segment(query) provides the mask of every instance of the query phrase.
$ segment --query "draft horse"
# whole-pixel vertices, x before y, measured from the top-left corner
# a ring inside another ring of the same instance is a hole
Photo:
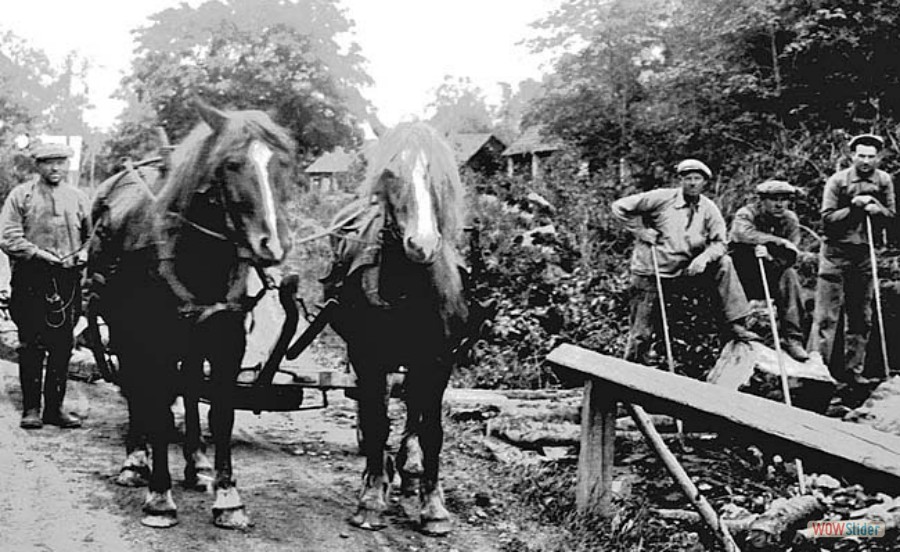
[[[251,525],[233,479],[231,451],[235,383],[246,345],[245,318],[254,303],[247,293],[248,274],[283,261],[290,244],[280,212],[279,194],[292,183],[294,143],[286,132],[260,111],[221,111],[199,102],[196,106],[202,120],[172,153],[170,167],[158,194],[138,193],[111,197],[125,203],[117,207],[121,219],[129,220],[117,240],[126,242],[128,252],[110,263],[100,247],[89,260],[89,267],[107,266],[91,284],[98,289],[110,329],[111,344],[121,360],[123,386],[129,405],[133,433],[147,435],[152,459],[142,523],[159,528],[177,524],[177,508],[172,496],[167,450],[173,430],[172,402],[183,387],[189,397],[196,397],[205,360],[209,363],[210,426],[215,449],[213,522],[219,527],[244,529]],[[199,423],[195,410],[186,405],[187,444],[199,443]],[[186,450],[186,480],[196,475],[198,455]],[[106,252],[124,249],[122,244],[108,239]]]
[[[463,287],[462,258],[457,248],[462,235],[464,212],[463,190],[452,150],[434,129],[423,123],[405,123],[385,134],[376,145],[357,201],[337,214],[333,226],[342,228],[331,241],[336,256],[330,274],[324,280],[326,297],[337,301],[330,323],[347,343],[350,361],[357,376],[360,427],[366,463],[363,487],[356,512],[349,520],[353,525],[368,529],[384,528],[392,476],[392,458],[385,453],[389,432],[387,375],[402,366],[407,368],[404,385],[408,420],[398,459],[402,477],[419,475],[418,470],[404,466],[417,464],[413,456],[422,456],[419,488],[420,528],[425,534],[447,534],[452,528],[439,480],[439,458],[443,442],[441,412],[443,396],[453,365],[453,351],[463,335],[469,314]]]

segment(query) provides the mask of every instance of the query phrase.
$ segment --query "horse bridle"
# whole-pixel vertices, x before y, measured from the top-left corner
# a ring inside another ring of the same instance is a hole
[[[250,263],[257,273],[262,283],[262,289],[256,294],[237,301],[223,301],[208,305],[189,304],[181,311],[183,315],[190,317],[196,314],[196,320],[198,324],[221,312],[239,312],[246,313],[253,310],[268,290],[276,288],[272,279],[257,263]],[[222,232],[218,232],[198,223],[175,211],[167,210],[166,215],[176,218],[180,223],[188,226],[209,237],[241,247],[245,245],[237,238],[237,224],[225,192],[224,178],[222,181],[215,181],[211,183],[211,187],[217,190],[210,205],[220,207],[224,215],[226,229]]]

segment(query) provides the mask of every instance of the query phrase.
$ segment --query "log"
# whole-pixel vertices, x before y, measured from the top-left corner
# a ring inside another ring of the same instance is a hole
[[[627,406],[639,428],[678,484],[717,538],[722,544],[727,552],[740,552],[727,527],[722,523],[710,504],[699,491],[696,486],[656,431],[648,415],[640,406],[628,402]]]
[[[768,549],[773,549],[790,540],[785,536],[790,530],[794,530],[800,525],[824,513],[824,506],[817,497],[809,495],[791,497],[790,499],[780,498],[773,501],[766,512],[761,515],[751,524],[747,540],[751,548],[759,550]]]
[[[691,510],[675,509],[654,509],[650,512],[663,519],[698,524],[703,523],[703,519],[699,513]],[[721,523],[728,528],[728,531],[736,538],[748,532],[750,528],[751,523],[757,519],[758,515],[751,515],[746,517],[735,519],[720,519]]]
[[[579,444],[581,431],[579,425],[564,423],[539,423],[526,420],[508,420],[504,423],[493,425],[492,434],[511,443],[523,448],[536,449],[547,446],[573,446]]]

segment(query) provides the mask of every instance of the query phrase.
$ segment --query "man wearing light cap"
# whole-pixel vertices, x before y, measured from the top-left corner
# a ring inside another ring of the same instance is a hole
[[[621,198],[612,204],[612,214],[624,222],[636,239],[631,264],[633,284],[637,292],[631,306],[631,324],[625,356],[629,360],[647,363],[646,356],[651,344],[651,337],[660,320],[652,251],[655,247],[660,276],[667,285],[679,284],[689,287],[714,288],[719,299],[726,328],[725,337],[742,341],[755,340],[760,338],[742,324],[751,310],[730,258],[726,254],[726,225],[718,207],[701,193],[712,172],[703,162],[688,158],[677,165],[680,187],[653,190]]]
[[[878,169],[883,142],[880,137],[870,134],[855,136],[849,143],[852,166],[834,174],[826,181],[821,207],[825,240],[820,250],[816,294],[816,302],[809,344],[810,351],[819,353],[835,377],[855,385],[866,385],[872,382],[862,374],[865,368],[866,350],[871,328],[874,289],[866,219],[870,217],[875,232],[896,215],[894,186],[890,175]],[[840,327],[841,312],[846,325],[845,350],[835,350],[836,332],[845,330]]]
[[[729,247],[733,263],[749,299],[764,299],[765,295],[757,258],[763,258],[769,289],[778,312],[778,321],[783,348],[791,357],[803,363],[809,357],[804,348],[802,327],[803,309],[799,278],[793,266],[797,258],[800,238],[800,225],[798,216],[789,207],[790,200],[796,195],[796,188],[786,181],[770,180],[757,185],[756,189],[759,199],[757,203],[744,206],[736,212],[731,228]]]
[[[36,146],[32,153],[38,172],[36,177],[14,188],[7,197],[0,213],[0,248],[10,257],[12,273],[11,284],[10,314],[17,326],[19,341],[19,373],[23,399],[23,413],[20,427],[33,430],[49,423],[63,428],[80,427],[81,421],[62,410],[67,384],[68,367],[73,345],[72,329],[81,303],[80,270],[86,259],[86,252],[83,246],[88,238],[90,206],[86,194],[66,182],[71,151],[66,145],[44,144]],[[41,395],[42,379],[44,407],[41,415]]]

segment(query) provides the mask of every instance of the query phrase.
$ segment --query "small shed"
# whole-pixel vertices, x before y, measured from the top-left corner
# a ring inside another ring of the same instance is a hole
[[[326,193],[344,188],[349,184],[350,170],[358,158],[359,153],[355,151],[347,151],[342,147],[337,147],[333,151],[325,153],[315,160],[305,171],[310,181],[310,188]]]
[[[542,170],[541,165],[542,161],[557,151],[564,149],[564,143],[558,139],[544,136],[542,126],[536,125],[526,129],[502,154],[506,159],[507,174],[511,176],[529,171],[532,178],[539,178]]]
[[[506,149],[506,144],[491,133],[461,133],[450,136],[449,140],[453,149],[459,168],[467,168],[486,176],[491,176],[502,170],[504,165],[503,153]]]

